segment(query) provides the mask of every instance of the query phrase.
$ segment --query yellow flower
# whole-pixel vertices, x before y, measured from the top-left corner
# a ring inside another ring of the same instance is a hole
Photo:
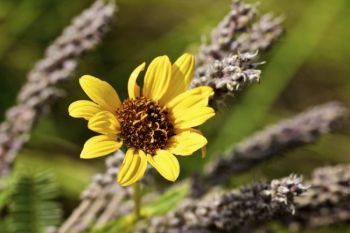
[[[82,88],[91,100],[80,100],[72,103],[69,107],[69,116],[88,120],[88,128],[100,134],[89,139],[85,144],[80,156],[81,158],[88,159],[107,155],[119,149],[123,144],[128,148],[118,176],[118,183],[124,186],[130,185],[138,181],[142,178],[149,162],[165,179],[172,181],[176,180],[180,172],[179,163],[175,155],[187,156],[208,144],[206,138],[197,130],[193,129],[215,115],[214,110],[208,106],[209,97],[213,95],[213,89],[207,86],[203,86],[188,90],[194,72],[194,56],[185,53],[172,64],[167,56],[159,56],[152,61],[145,74],[142,96],[139,86],[135,83],[139,73],[145,69],[145,63],[141,64],[132,72],[128,82],[128,91],[129,99],[121,102],[117,93],[108,83],[97,78],[87,75],[81,77],[79,81]]]

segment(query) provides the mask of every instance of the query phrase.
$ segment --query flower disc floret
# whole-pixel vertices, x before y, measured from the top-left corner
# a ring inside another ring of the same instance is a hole
[[[156,150],[165,148],[170,138],[175,135],[174,126],[170,119],[168,109],[163,108],[153,101],[145,97],[138,97],[135,99],[128,99],[122,103],[121,107],[117,112],[117,117],[120,123],[120,137],[128,148],[140,149],[148,154],[155,155]]]

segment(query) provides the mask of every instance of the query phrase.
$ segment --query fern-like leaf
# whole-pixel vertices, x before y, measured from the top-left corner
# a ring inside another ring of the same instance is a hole
[[[53,200],[56,198],[58,191],[57,186],[54,179],[53,174],[46,172],[41,172],[39,173],[25,173],[20,175],[16,184],[10,207],[9,219],[11,220],[11,233],[43,233],[50,227],[57,226],[61,219],[61,210],[59,205]]]
[[[9,219],[4,219],[0,221],[0,233],[12,233],[11,226]]]

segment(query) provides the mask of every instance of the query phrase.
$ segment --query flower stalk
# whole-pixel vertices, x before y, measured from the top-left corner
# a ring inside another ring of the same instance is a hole
[[[140,220],[142,216],[141,215],[142,195],[141,186],[140,182],[137,182],[133,184],[133,191],[134,209],[134,219],[135,225],[139,219]]]

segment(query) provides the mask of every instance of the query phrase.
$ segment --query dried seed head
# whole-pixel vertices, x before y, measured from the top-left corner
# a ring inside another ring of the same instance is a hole
[[[142,149],[145,153],[153,155],[157,149],[164,149],[168,142],[169,138],[175,135],[174,127],[172,122],[169,117],[167,109],[161,107],[156,103],[145,97],[139,97],[135,99],[128,99],[124,101],[121,107],[117,112],[117,116],[121,126],[121,130],[120,137],[128,148]]]

